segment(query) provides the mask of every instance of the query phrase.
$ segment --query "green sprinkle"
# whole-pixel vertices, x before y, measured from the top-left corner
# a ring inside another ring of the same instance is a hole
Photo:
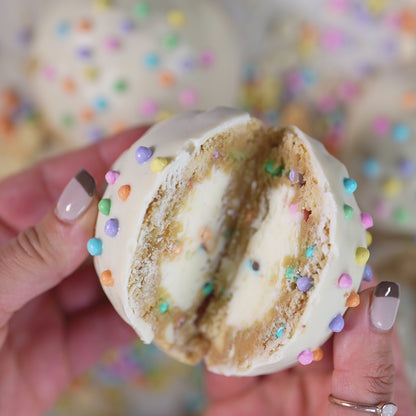
[[[179,39],[177,35],[173,33],[171,33],[165,36],[163,41],[164,45],[167,49],[171,50],[177,47],[179,43]]]
[[[344,204],[343,209],[346,220],[350,220],[352,218],[354,211],[352,207],[346,204]]]
[[[125,80],[121,79],[119,80],[117,80],[114,85],[114,90],[117,92],[124,92],[127,88],[127,82]]]
[[[316,246],[310,246],[312,247],[308,247],[306,251],[306,257],[308,258],[312,258],[314,253],[315,247]]]
[[[203,288],[203,292],[205,296],[210,295],[208,294],[212,293],[213,289],[213,284],[210,282],[208,282],[204,284]]]
[[[239,152],[237,156],[237,160],[239,161],[243,161],[245,158],[245,153],[243,152]]]
[[[144,2],[139,2],[134,8],[134,12],[138,17],[145,18],[149,16],[150,14],[150,8],[149,4]]]
[[[270,160],[265,163],[264,168],[265,172],[273,176],[282,176],[282,175],[284,171],[284,166],[280,165],[276,165],[275,161],[271,160]]]
[[[292,280],[294,277],[295,271],[295,267],[293,266],[291,266],[287,268],[285,274],[287,279]]]
[[[68,128],[73,126],[75,122],[75,120],[73,116],[69,114],[64,114],[61,119],[62,124],[64,127],[68,127]]]
[[[103,199],[99,201],[98,206],[99,211],[104,215],[109,215],[111,206],[111,200],[109,199]]]
[[[410,215],[409,211],[405,208],[402,208],[402,207],[395,210],[393,216],[394,214],[394,219],[397,224],[403,226],[408,224],[410,219]]]
[[[159,311],[163,314],[168,310],[169,305],[167,301],[165,301],[161,303],[159,307]]]

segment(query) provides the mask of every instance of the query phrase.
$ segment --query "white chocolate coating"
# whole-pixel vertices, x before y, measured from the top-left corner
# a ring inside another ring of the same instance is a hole
[[[179,115],[156,125],[118,159],[112,169],[120,173],[116,183],[108,186],[103,198],[111,199],[111,209],[109,217],[99,213],[96,228],[96,237],[102,240],[103,252],[93,258],[98,275],[107,270],[111,270],[114,281],[113,286],[104,286],[105,292],[119,313],[136,331],[145,343],[151,342],[154,334],[150,324],[139,318],[141,304],[128,296],[128,284],[137,244],[141,244],[139,237],[140,226],[148,206],[162,182],[179,174],[191,157],[191,153],[198,151],[205,140],[225,131],[248,124],[250,116],[246,113],[226,108],[217,108],[207,112],[190,112]],[[327,264],[320,274],[319,283],[313,290],[294,333],[288,337],[276,353],[253,357],[251,365],[244,370],[237,368],[208,366],[212,371],[228,375],[248,375],[263,374],[285,368],[296,363],[298,355],[305,350],[318,348],[331,334],[329,324],[334,317],[345,312],[346,297],[353,290],[358,291],[364,266],[356,264],[355,253],[357,247],[366,247],[365,231],[360,220],[360,212],[353,195],[347,194],[343,186],[343,179],[349,176],[344,166],[327,153],[321,144],[309,138],[294,127],[292,132],[299,137],[309,153],[316,176],[324,192],[324,205],[320,213],[323,226],[329,217],[331,225],[329,239],[332,248],[327,252]],[[281,247],[274,242],[278,238],[269,225],[282,226],[281,234],[294,241],[277,254],[275,261],[284,256],[286,249],[296,255],[296,234],[301,218],[299,214],[288,213],[285,206],[292,196],[290,189],[270,196],[276,209],[282,210],[283,218],[267,218],[264,223],[260,223],[247,252],[247,259],[261,255],[258,250],[265,249],[265,262],[273,263],[269,247]],[[214,193],[210,191],[210,182],[203,181],[193,195],[195,199],[190,201],[189,222],[184,231],[193,235],[219,205]],[[228,305],[229,310],[227,323],[241,329],[252,324],[247,311],[241,315],[242,306],[253,312],[255,307],[240,300],[247,299],[247,285],[238,277],[234,284],[235,298]],[[170,289],[170,282],[173,262],[165,265],[170,274],[162,277],[161,285],[170,292],[172,298],[185,307],[203,280],[200,276],[196,276],[196,283],[182,277],[182,283],[187,287]],[[160,173],[153,173],[150,169],[151,160],[141,165],[137,163],[135,156],[138,146],[152,147],[155,151],[151,158],[164,157],[172,158],[168,166]],[[249,285],[253,295],[259,302],[265,301],[264,313],[273,300],[267,293],[271,291],[269,284]],[[118,218],[119,230],[117,236],[109,237],[104,231],[105,222],[110,218]],[[219,188],[225,189],[228,178],[214,169],[210,177]],[[338,278],[343,273],[349,273],[353,279],[353,285],[347,290],[338,287]],[[131,184],[131,192],[127,201],[121,201],[117,195],[119,187],[126,184]],[[202,253],[199,257],[193,257],[193,267],[202,271],[207,260],[206,255]],[[207,212],[195,219],[193,214],[194,204],[207,205]],[[343,210],[344,203],[350,205],[354,211],[353,218],[346,220]],[[187,267],[178,255],[178,267]],[[247,272],[241,266],[242,275]],[[185,209],[180,215],[187,216]],[[174,329],[168,327],[167,334]],[[317,245],[321,236],[317,235]],[[295,216],[289,221],[290,214]]]
[[[219,105],[236,105],[239,84],[240,52],[232,25],[222,9],[210,1],[196,2],[192,0],[154,0],[147,2],[139,2],[131,0],[95,1],[76,0],[69,2],[61,2],[50,7],[37,25],[32,53],[36,66],[32,79],[34,95],[50,127],[70,144],[77,145],[95,141],[129,126],[163,120],[171,115],[185,110],[204,109]]]

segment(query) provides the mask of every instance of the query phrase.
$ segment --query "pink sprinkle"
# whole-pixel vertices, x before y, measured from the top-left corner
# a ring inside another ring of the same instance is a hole
[[[340,98],[345,102],[349,102],[353,100],[353,99],[357,97],[358,90],[356,84],[352,82],[346,81],[340,86],[339,91]]]
[[[292,204],[290,204],[289,209],[290,214],[293,216],[297,214],[298,212],[298,205],[294,203]]]
[[[120,175],[120,173],[116,171],[108,171],[105,176],[105,180],[106,180],[108,184],[115,184],[115,183]]]
[[[318,103],[317,103],[319,110],[323,113],[329,113],[335,109],[336,107],[336,100],[334,96],[329,95],[325,95],[320,98]]]
[[[51,81],[55,80],[57,73],[56,69],[53,67],[49,65],[43,68],[43,74],[45,78],[49,81]]]
[[[338,13],[342,13],[346,11],[348,5],[348,1],[346,0],[329,0],[328,2],[328,6],[331,10],[332,11]]]
[[[327,30],[322,34],[322,38],[321,40],[323,48],[327,50],[328,51],[335,51],[340,49],[345,43],[344,33],[337,29],[331,28]]]
[[[313,352],[309,349],[302,351],[298,356],[298,360],[300,364],[304,365],[308,365],[312,363],[313,361]]]
[[[106,49],[112,52],[115,51],[120,48],[120,41],[115,37],[109,37],[104,40],[104,45]]]
[[[373,207],[374,214],[379,218],[386,218],[389,214],[389,208],[387,204],[383,201],[378,201]]]
[[[202,52],[199,59],[202,66],[206,68],[210,67],[214,64],[215,58],[214,54],[213,52],[209,50],[204,50],[206,51],[202,51]]]
[[[339,277],[338,282],[338,284],[341,289],[347,289],[351,287],[353,282],[351,276],[348,274],[344,273]]]
[[[390,128],[390,124],[389,120],[385,117],[379,116],[381,117],[378,117],[374,120],[372,125],[372,129],[374,133],[381,136],[385,135],[389,132]]]
[[[196,104],[197,103],[198,95],[195,89],[189,88],[184,90],[180,93],[179,100],[183,107],[190,107]]]
[[[146,117],[154,117],[156,114],[158,110],[158,105],[155,101],[151,100],[144,100],[140,105],[140,114]]]
[[[373,225],[373,219],[371,215],[363,212],[360,216],[361,218],[361,222],[365,229],[371,228]]]

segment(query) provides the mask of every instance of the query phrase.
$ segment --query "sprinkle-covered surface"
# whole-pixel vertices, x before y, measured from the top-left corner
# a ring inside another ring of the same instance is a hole
[[[48,123],[55,133],[75,145],[94,142],[110,134],[139,123],[148,123],[164,119],[180,111],[224,105],[236,105],[239,83],[241,46],[225,13],[211,1],[163,1],[111,0],[97,8],[93,0],[60,2],[48,8],[35,30],[32,51],[33,62],[31,77],[35,97]]]

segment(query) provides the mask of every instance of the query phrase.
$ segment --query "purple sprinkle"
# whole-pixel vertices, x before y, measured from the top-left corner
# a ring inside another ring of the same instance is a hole
[[[96,126],[92,126],[88,131],[88,136],[91,143],[95,143],[99,141],[103,138],[104,134],[103,130],[100,128]]]
[[[289,179],[292,183],[296,181],[297,177],[297,172],[293,169],[291,169],[289,173]]]
[[[153,153],[152,149],[147,147],[141,146],[139,146],[136,151],[136,160],[139,164],[143,164],[144,163],[152,157]]]
[[[81,59],[89,59],[92,55],[92,51],[90,48],[86,47],[79,47],[76,52],[78,57]]]
[[[133,20],[129,19],[124,19],[126,20],[121,21],[120,26],[120,31],[124,33],[128,33],[135,29],[135,24]]]
[[[365,281],[370,282],[372,281],[373,277],[373,272],[371,268],[368,264],[366,264],[364,270],[362,279]]]
[[[399,162],[399,168],[400,174],[404,177],[408,177],[412,176],[415,172],[415,165],[413,161],[409,159],[405,158],[401,158]]]
[[[312,288],[313,284],[313,279],[308,277],[302,277],[297,280],[297,287],[300,291],[305,292],[306,292]]]
[[[182,66],[184,70],[189,71],[193,70],[195,67],[195,61],[191,58],[187,58],[182,61]]]
[[[31,28],[25,27],[17,31],[16,37],[18,42],[23,45],[25,45],[25,46],[29,44],[32,38],[33,33],[32,32]]]
[[[344,320],[341,314],[337,314],[335,318],[333,318],[329,325],[329,328],[334,332],[341,332],[344,327]]]
[[[213,155],[214,160],[215,159],[218,159],[219,155],[219,152],[217,151],[215,151]]]
[[[117,219],[113,218],[111,219],[109,219],[105,224],[104,230],[106,235],[110,237],[114,237],[118,234],[119,228],[119,223]]]

